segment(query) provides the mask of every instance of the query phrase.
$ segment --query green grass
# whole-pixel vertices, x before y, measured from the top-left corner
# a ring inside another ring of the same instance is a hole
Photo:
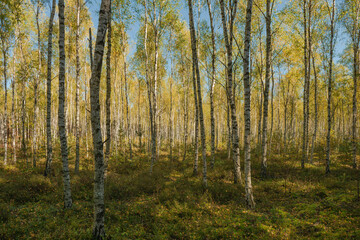
[[[153,174],[149,175],[149,161],[146,155],[138,153],[133,161],[125,161],[121,154],[110,159],[106,182],[106,234],[112,239],[314,239],[360,239],[360,203],[357,199],[357,181],[360,173],[350,167],[351,161],[346,154],[334,153],[332,157],[332,173],[328,176],[324,176],[323,154],[315,156],[314,165],[307,165],[305,170],[300,170],[299,157],[294,153],[278,155],[274,154],[269,157],[269,177],[265,180],[260,180],[260,160],[257,153],[253,153],[253,182],[256,207],[253,211],[245,208],[243,183],[235,186],[232,182],[232,162],[227,160],[226,151],[219,151],[216,156],[215,168],[208,173],[208,188],[203,188],[200,176],[192,176],[192,168],[191,151],[185,163],[176,159],[171,165],[164,152],[156,166]],[[44,165],[44,153],[40,154],[40,158],[37,168],[27,167],[25,159],[19,159],[18,164],[0,168],[0,239],[89,239],[91,234],[93,211],[92,199],[93,195],[93,172],[92,159],[81,158],[81,174],[75,175],[71,170],[72,192],[74,205],[72,210],[63,210],[61,165],[58,150],[56,149],[52,176],[46,178],[42,176]],[[70,166],[73,171],[74,158],[71,154]]]

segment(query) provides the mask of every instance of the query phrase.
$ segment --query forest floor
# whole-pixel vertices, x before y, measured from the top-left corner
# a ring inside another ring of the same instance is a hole
[[[106,181],[106,234],[111,239],[313,239],[360,239],[360,203],[358,199],[358,186],[359,172],[351,168],[350,153],[332,152],[332,173],[327,177],[324,173],[324,153],[315,156],[313,165],[307,164],[305,170],[300,169],[300,155],[297,151],[287,154],[272,154],[269,158],[269,177],[265,180],[260,180],[260,157],[253,153],[253,187],[256,207],[253,211],[245,208],[243,183],[235,186],[232,182],[232,161],[228,160],[226,151],[218,151],[214,169],[208,169],[208,186],[205,190],[202,186],[201,176],[192,176],[192,152],[188,153],[186,162],[179,161],[176,149],[174,160],[171,165],[165,152],[161,155],[152,175],[149,174],[149,161],[147,155],[136,153],[132,161],[125,161],[123,155],[115,156],[110,160]],[[53,172],[49,179],[42,176],[45,160],[44,149],[40,150],[39,161],[36,168],[28,167],[24,159],[19,158],[16,165],[0,166],[0,239],[89,239],[91,235],[93,214],[93,158],[82,157],[80,173],[76,176],[73,171],[74,158],[72,150],[70,158],[73,209],[64,211],[63,206],[63,198],[61,165],[58,147],[54,152]]]

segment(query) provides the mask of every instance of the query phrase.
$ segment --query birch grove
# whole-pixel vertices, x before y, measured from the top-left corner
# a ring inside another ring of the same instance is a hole
[[[360,2],[355,0],[296,0],[289,2],[242,0],[135,0],[107,0],[95,1],[73,0],[26,0],[22,1],[0,1],[0,157],[2,161],[0,172],[0,220],[6,228],[0,228],[0,238],[9,239],[35,238],[40,239],[50,237],[41,230],[56,228],[54,237],[61,239],[123,239],[187,239],[196,238],[233,239],[252,238],[247,233],[256,230],[257,238],[334,238],[355,238],[360,187],[359,171],[358,92],[360,73]],[[29,231],[33,220],[51,213],[59,226],[52,226],[47,216]],[[328,219],[336,215],[346,226],[346,230],[338,229]],[[270,219],[278,215],[287,220],[289,227]],[[37,231],[44,221],[50,226]],[[73,223],[78,227],[79,235],[75,235]],[[255,220],[259,224],[244,224]]]

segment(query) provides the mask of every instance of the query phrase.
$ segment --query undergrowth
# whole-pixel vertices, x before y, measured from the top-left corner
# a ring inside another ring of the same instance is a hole
[[[275,151],[269,158],[269,175],[267,179],[260,180],[260,161],[259,156],[253,158],[253,186],[256,207],[253,211],[245,208],[243,183],[235,186],[232,182],[232,161],[228,160],[226,151],[219,151],[216,155],[215,168],[208,171],[208,188],[203,187],[200,175],[192,176],[192,152],[187,153],[188,157],[184,163],[176,156],[171,163],[165,152],[160,157],[151,175],[149,171],[149,161],[147,156],[139,152],[132,161],[126,160],[125,154],[119,154],[111,158],[106,176],[106,232],[109,239],[307,239],[311,238],[328,239],[360,239],[360,203],[357,197],[357,187],[359,179],[359,172],[351,168],[351,162],[342,148],[337,154],[332,155],[332,173],[327,177],[324,173],[324,164],[322,153],[315,155],[313,165],[307,164],[306,169],[301,170],[297,153],[279,154]],[[81,172],[77,175],[71,172],[72,192],[74,205],[71,210],[64,210],[62,199],[62,181],[60,157],[55,154],[52,175],[48,178],[43,177],[44,156],[39,160],[37,169],[28,166],[25,159],[19,159],[16,164],[0,168],[0,239],[90,239],[93,213],[93,167],[91,158],[81,158]],[[74,158],[70,156],[70,166],[73,171]]]

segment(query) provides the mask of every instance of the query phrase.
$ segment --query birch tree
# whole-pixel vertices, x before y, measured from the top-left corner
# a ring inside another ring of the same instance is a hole
[[[359,71],[360,65],[359,61],[360,43],[360,2],[356,1],[347,0],[343,2],[343,7],[342,11],[344,12],[344,18],[343,22],[347,32],[350,37],[351,41],[353,55],[352,64],[353,72],[352,76],[353,80],[353,88],[352,125],[352,165],[355,170],[357,167],[357,162],[356,158],[357,154],[357,90],[358,82],[360,75],[360,69]]]
[[[52,71],[51,67],[52,63],[52,45],[53,23],[55,14],[56,4],[56,0],[53,0],[52,3],[51,11],[49,20],[48,41],[48,50],[47,55],[48,53],[47,66],[47,98],[46,117],[47,115],[46,121],[47,143],[47,152],[46,165],[44,173],[44,177],[49,175],[51,170],[52,156],[52,146],[51,125],[51,104],[52,94],[51,89],[52,75]]]
[[[206,141],[204,121],[202,101],[201,88],[200,73],[199,68],[196,37],[194,25],[192,5],[192,0],[188,0],[189,16],[189,22],[190,30],[191,42],[193,69],[193,78],[196,78],[196,90],[199,115],[199,121],[201,137],[202,161],[203,159],[203,182],[204,186],[207,186],[207,174],[206,151]]]
[[[63,177],[64,199],[64,208],[71,208],[72,206],[71,188],[70,181],[70,176],[68,162],[68,148],[66,131],[65,100],[65,68],[66,64],[65,53],[65,22],[64,9],[65,7],[64,0],[58,0],[59,18],[59,90],[58,99],[59,103],[58,112],[58,124],[60,141],[61,149],[61,155],[63,166]]]
[[[211,45],[212,49],[211,56],[211,73],[210,94],[210,110],[211,132],[211,165],[210,163],[211,168],[213,168],[215,163],[215,127],[214,106],[214,98],[215,76],[216,72],[215,65],[216,55],[215,30],[213,16],[211,4],[211,0],[207,0],[208,11],[209,15],[210,24],[211,32]]]
[[[80,0],[76,0],[76,32],[75,41],[76,63],[76,76],[75,83],[76,87],[75,94],[75,133],[76,143],[75,150],[76,154],[75,161],[75,173],[79,173],[80,143],[80,138],[79,119],[80,113],[79,104],[80,78],[80,62],[79,51],[80,45],[79,47],[80,29],[80,13],[81,9]]]
[[[264,179],[267,175],[267,158],[268,136],[267,132],[268,128],[268,107],[269,93],[271,73],[272,43],[272,32],[271,23],[272,19],[273,0],[266,0],[266,13],[265,17],[266,27],[266,62],[265,79],[265,83],[263,109],[263,115],[262,138],[262,142],[261,140],[262,148],[262,155],[261,174]]]
[[[34,80],[34,103],[33,124],[33,138],[32,145],[33,163],[33,167],[36,167],[37,155],[37,140],[38,128],[37,124],[38,112],[39,111],[38,106],[38,87],[41,77],[41,67],[42,69],[41,60],[41,35],[39,23],[39,18],[41,13],[42,7],[42,2],[39,0],[37,0],[35,13],[36,21],[37,34],[38,54],[38,65],[37,74]]]
[[[102,0],[101,3],[99,15],[99,20],[95,48],[93,64],[90,83],[91,120],[95,164],[94,187],[94,210],[93,239],[105,239],[105,234],[104,221],[105,215],[104,192],[104,175],[106,166],[104,162],[103,144],[100,120],[100,103],[99,98],[100,84],[105,42],[107,29],[109,21],[110,13],[111,0]]]
[[[105,165],[107,166],[110,154],[111,140],[111,110],[110,112],[111,106],[111,54],[112,46],[111,42],[112,32],[112,21],[111,0],[110,2],[109,10],[108,25],[107,48],[106,69],[106,137],[105,142],[106,140],[105,151]]]
[[[238,126],[236,115],[235,97],[233,89],[233,58],[232,60],[233,51],[232,47],[233,43],[233,30],[234,22],[236,14],[237,6],[237,0],[230,0],[228,10],[229,8],[229,26],[227,26],[226,18],[225,13],[225,5],[224,0],[220,0],[221,16],[223,28],[223,32],[225,41],[226,54],[227,58],[227,64],[226,69],[227,77],[226,88],[229,106],[230,108],[231,125],[232,147],[234,170],[234,183],[238,183],[241,179],[240,164],[240,151],[239,147]]]
[[[327,121],[327,126],[326,147],[326,168],[325,170],[326,174],[330,174],[330,149],[331,127],[331,122],[332,118],[331,105],[332,90],[333,72],[333,59],[335,40],[335,4],[335,0],[332,0],[332,3],[330,7],[330,3],[326,0],[328,11],[330,23],[330,31],[329,46],[330,44],[329,51],[329,59],[328,80],[328,86],[327,107],[327,114],[328,112]]]
[[[253,0],[247,0],[246,15],[245,27],[244,48],[243,68],[245,101],[244,108],[244,130],[244,148],[245,170],[244,168],[245,176],[245,197],[246,205],[250,208],[254,208],[255,204],[253,196],[251,177],[251,164],[250,147],[251,125],[251,117],[250,113],[251,109],[251,100],[250,96],[251,92],[250,71],[249,69],[250,61],[250,56],[251,34],[251,28],[252,12]]]

